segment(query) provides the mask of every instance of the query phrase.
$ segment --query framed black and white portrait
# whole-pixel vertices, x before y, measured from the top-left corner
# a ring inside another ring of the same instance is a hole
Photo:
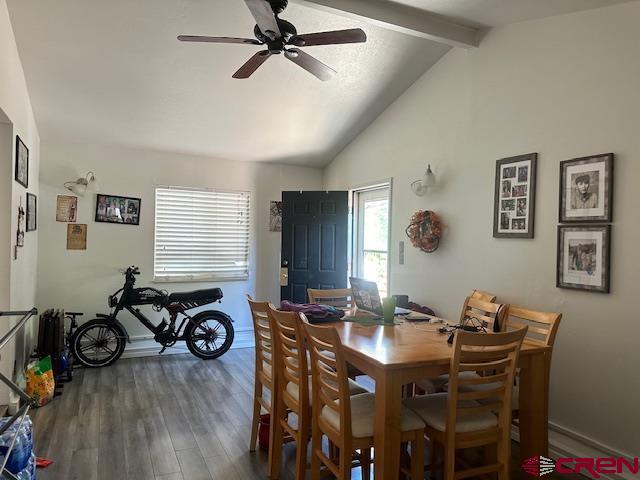
[[[503,237],[510,238],[534,238],[535,194],[537,158],[537,152],[498,160],[496,166],[494,214],[493,236],[497,238]]]
[[[29,172],[29,150],[19,136],[16,136],[16,140],[15,177],[14,177],[16,181],[26,188],[28,188]]]
[[[601,226],[558,226],[557,278],[557,287],[604,293],[610,293],[610,265],[611,225]]]
[[[614,153],[603,154],[563,161],[560,165],[560,191],[559,222],[564,223],[578,222],[582,223],[597,222],[612,222],[613,186],[613,175]]]
[[[26,231],[29,232],[37,230],[37,198],[35,194],[27,193],[26,197],[27,197],[26,222]]]

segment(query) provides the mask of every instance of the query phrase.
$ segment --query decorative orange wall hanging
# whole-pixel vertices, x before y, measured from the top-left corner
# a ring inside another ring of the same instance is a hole
[[[411,222],[405,231],[413,246],[427,253],[431,253],[437,250],[442,233],[443,226],[440,217],[433,211],[426,210],[424,211],[417,211],[411,218]]]

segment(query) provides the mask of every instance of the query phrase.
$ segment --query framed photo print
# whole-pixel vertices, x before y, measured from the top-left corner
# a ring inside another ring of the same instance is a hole
[[[611,225],[603,226],[558,226],[557,277],[557,287],[604,293],[610,293],[610,267]]]
[[[116,223],[130,225],[139,225],[140,217],[141,199],[137,198],[119,196],[103,194],[97,194],[95,222]]]
[[[37,228],[37,198],[35,194],[27,193],[26,227],[26,232],[35,231]]]
[[[15,180],[26,188],[28,188],[29,168],[29,150],[26,146],[22,141],[19,136],[16,136],[16,149],[15,172]]]
[[[270,206],[269,231],[274,232],[282,232],[282,201],[271,201]]]
[[[522,155],[498,160],[496,166],[493,237],[498,238],[534,238],[534,230],[535,201],[537,153]]]
[[[581,223],[596,222],[612,222],[613,186],[613,175],[614,153],[604,154],[567,160],[560,163],[560,189],[559,222],[564,223],[577,222]]]
[[[87,226],[88,225],[84,224],[71,223],[67,225],[67,250],[87,250]]]

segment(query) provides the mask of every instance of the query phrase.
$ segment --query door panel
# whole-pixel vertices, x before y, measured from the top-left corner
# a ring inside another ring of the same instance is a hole
[[[282,192],[283,221],[282,226],[282,263],[288,267],[288,286],[281,286],[281,300],[289,300],[296,303],[307,303],[307,288],[345,288],[347,284],[348,212],[348,192],[326,192]]]

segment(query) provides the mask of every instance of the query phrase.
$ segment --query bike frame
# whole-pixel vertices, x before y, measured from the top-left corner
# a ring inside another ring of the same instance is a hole
[[[121,294],[110,316],[112,319],[116,320],[119,313],[124,310],[128,311],[150,331],[155,335],[168,331],[172,331],[176,335],[175,340],[185,340],[184,333],[184,328],[188,321],[192,321],[192,317],[186,313],[185,308],[180,304],[161,305],[159,311],[163,309],[169,313],[170,320],[166,331],[167,323],[163,319],[157,326],[136,307],[142,305],[149,305],[148,301],[139,303],[129,301],[129,296],[134,289],[135,281],[133,274],[127,274],[127,278],[123,287],[110,296],[110,304],[115,297]],[[144,289],[158,294],[159,298],[166,297],[166,293],[150,287]],[[179,314],[184,316],[177,329],[174,328]]]

